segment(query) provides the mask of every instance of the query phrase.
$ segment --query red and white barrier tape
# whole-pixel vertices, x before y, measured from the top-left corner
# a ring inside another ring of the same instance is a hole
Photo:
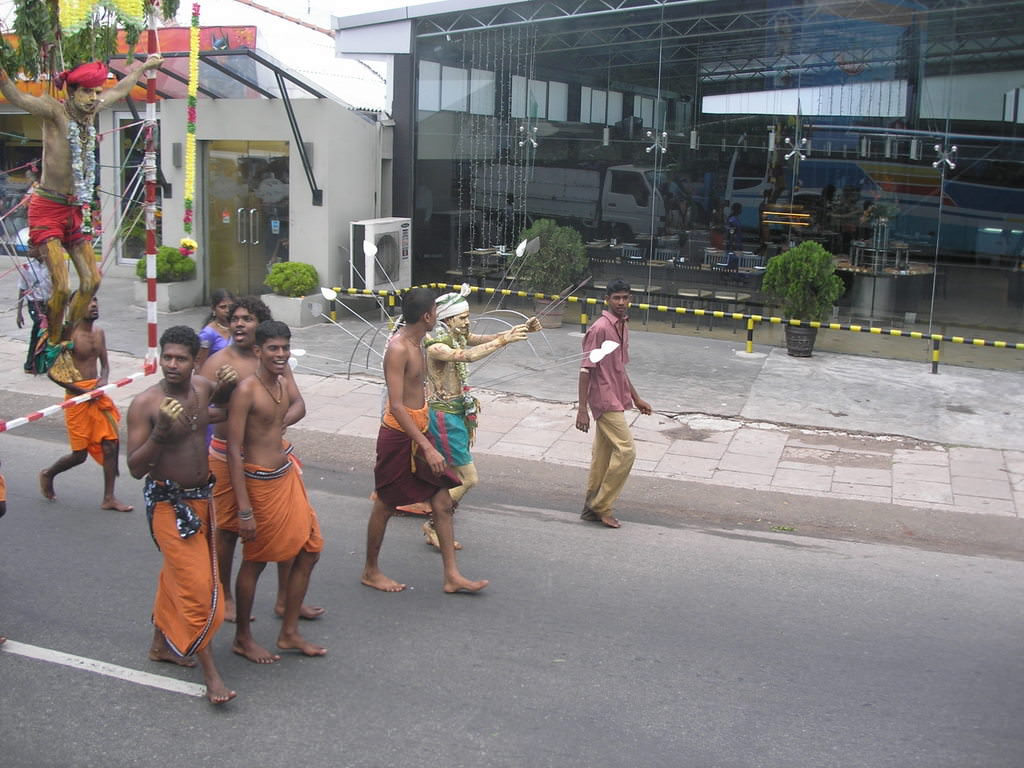
[[[0,432],[6,432],[32,422],[38,421],[47,416],[51,415],[71,406],[85,402],[99,397],[108,391],[125,386],[153,372],[144,370],[117,381],[45,408],[25,416],[8,421],[0,421]]]

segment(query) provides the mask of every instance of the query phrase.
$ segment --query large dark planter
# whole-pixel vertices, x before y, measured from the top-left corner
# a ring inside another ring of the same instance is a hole
[[[818,329],[810,326],[800,326],[786,325],[784,329],[788,355],[798,357],[811,357]]]

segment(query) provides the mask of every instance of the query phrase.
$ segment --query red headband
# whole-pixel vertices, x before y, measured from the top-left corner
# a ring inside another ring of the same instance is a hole
[[[108,68],[101,62],[89,62],[80,65],[69,71],[61,72],[56,79],[56,84],[59,89],[66,84],[71,86],[93,88],[102,86],[108,78]]]

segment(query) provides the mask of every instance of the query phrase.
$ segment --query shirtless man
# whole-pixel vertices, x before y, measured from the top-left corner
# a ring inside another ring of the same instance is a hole
[[[72,452],[39,473],[41,494],[50,501],[55,500],[54,481],[55,476],[83,463],[90,455],[103,466],[104,492],[100,508],[126,512],[132,511],[133,507],[119,501],[114,494],[115,479],[118,474],[119,434],[120,413],[111,399],[105,393],[99,397],[65,408],[64,412],[69,441]],[[104,331],[94,325],[99,316],[97,299],[94,295],[89,302],[86,316],[75,324],[71,332],[69,353],[77,371],[73,382],[59,381],[51,373],[50,378],[66,389],[65,400],[105,386],[108,382],[109,364]]]
[[[83,206],[91,205],[96,179],[92,154],[95,150],[97,112],[127,97],[141,75],[160,66],[163,57],[153,55],[113,87],[105,91],[102,87],[108,76],[107,67],[98,61],[83,64],[54,78],[58,88],[67,83],[68,99],[62,102],[47,94],[35,96],[21,92],[4,70],[0,68],[0,91],[12,105],[42,119],[43,150],[40,182],[29,203],[30,245],[38,246],[51,274],[53,286],[48,308],[48,338],[51,345],[59,344],[64,330],[64,313],[70,293],[68,269],[64,259],[70,255],[78,276],[78,291],[71,304],[68,323],[71,327],[86,315],[91,300],[99,286],[100,280],[89,229],[83,226]],[[72,135],[82,157],[73,159]]]
[[[199,658],[210,704],[223,704],[237,695],[225,685],[214,663],[209,644],[223,620],[223,606],[218,597],[217,565],[209,550],[215,543],[216,520],[210,509],[211,483],[205,441],[207,421],[224,418],[224,409],[209,407],[223,399],[228,384],[233,385],[238,375],[227,365],[217,371],[218,384],[193,374],[194,360],[199,348],[198,337],[190,327],[178,326],[167,329],[160,339],[160,365],[165,378],[134,398],[128,412],[128,465],[133,478],[147,477],[144,489],[151,534],[164,558],[152,614],[154,633],[148,654],[150,659],[194,667],[193,655]]]
[[[282,622],[277,641],[278,648],[297,650],[308,656],[323,656],[328,650],[305,639],[299,631],[300,609],[323,544],[316,514],[309,502],[301,476],[301,468],[281,442],[287,414],[299,395],[293,376],[289,376],[290,330],[286,324],[268,319],[257,326],[253,348],[259,363],[254,374],[240,381],[231,398],[228,417],[228,466],[238,505],[239,534],[243,542],[243,559],[236,582],[236,633],[232,651],[256,663],[273,663],[281,657],[255,642],[251,633],[251,610],[258,578],[267,562],[292,562],[288,576]]]
[[[226,621],[235,622],[236,611],[231,584],[234,552],[238,538],[238,505],[227,464],[227,422],[214,425],[214,433],[210,448],[210,468],[217,480],[214,495],[218,518],[218,534],[217,551]],[[240,380],[254,374],[258,366],[258,360],[253,348],[256,328],[261,322],[271,319],[271,312],[262,301],[255,297],[242,297],[236,301],[228,316],[232,343],[208,358],[199,371],[205,378],[213,378],[221,366],[228,365],[236,371]],[[286,591],[291,564],[282,561],[278,566],[278,587],[275,608],[276,615],[283,617]],[[284,428],[294,424],[305,416],[305,404],[296,386],[291,404],[284,418]],[[317,619],[326,612],[322,607],[303,605],[300,616],[305,619]],[[292,380],[290,367],[285,375]]]
[[[403,295],[402,310],[405,323],[389,340],[383,362],[387,392],[387,403],[383,420],[378,434],[374,501],[368,524],[366,558],[361,580],[363,584],[387,592],[401,592],[407,586],[384,575],[378,564],[379,554],[388,521],[398,506],[429,500],[443,562],[443,590],[448,593],[481,591],[489,584],[488,580],[470,581],[460,573],[456,560],[450,489],[461,482],[446,466],[445,460],[427,437],[428,413],[424,389],[423,338],[433,328],[437,318],[436,295],[431,289],[415,288]]]

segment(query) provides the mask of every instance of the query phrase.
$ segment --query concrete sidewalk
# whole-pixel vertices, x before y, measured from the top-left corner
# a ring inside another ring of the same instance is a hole
[[[811,359],[793,359],[777,348],[757,347],[753,355],[744,353],[742,333],[727,339],[633,331],[630,373],[638,392],[656,408],[653,417],[630,414],[638,449],[635,478],[648,476],[828,498],[858,499],[933,510],[1018,518],[1024,514],[1024,441],[1018,416],[1024,409],[1024,387],[1019,373],[944,365],[935,376],[924,363],[817,352]],[[577,366],[580,346],[579,327],[548,330],[473,366],[471,378],[483,405],[475,452],[587,467],[590,437],[574,429]],[[341,328],[326,324],[294,330],[293,347],[305,349],[296,373],[309,411],[300,427],[334,435],[376,438],[383,389],[379,363],[384,337],[376,316],[369,321],[339,314]],[[139,370],[145,349],[145,310],[131,305],[131,279],[107,277],[101,290],[101,323],[107,332],[115,378]],[[16,329],[13,310],[0,314],[0,389],[61,399],[61,393],[50,381],[21,373],[27,331]],[[198,328],[207,314],[202,308],[159,316],[161,329],[179,323]],[[118,390],[113,398],[122,407],[152,380],[143,380]],[[515,319],[510,314],[481,321],[479,332],[492,332]],[[0,411],[6,421],[26,414]],[[14,292],[5,280],[0,291]]]

